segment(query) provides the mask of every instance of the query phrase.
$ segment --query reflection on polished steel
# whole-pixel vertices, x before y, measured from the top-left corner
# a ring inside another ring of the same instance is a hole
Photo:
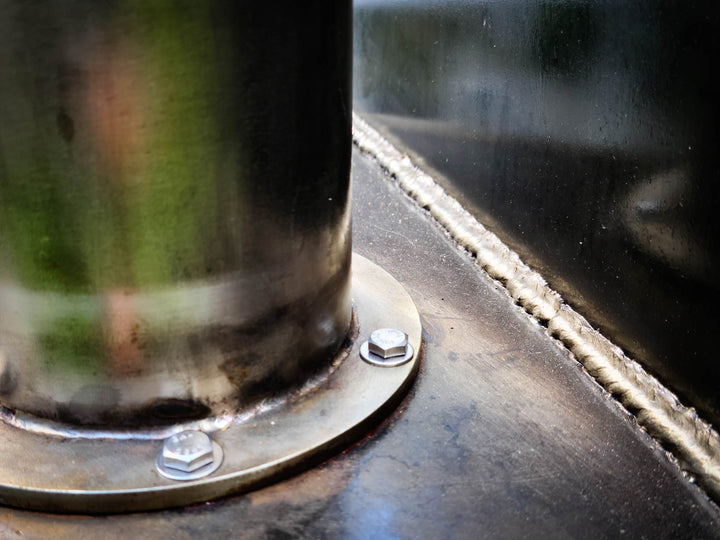
[[[715,424],[720,425],[720,363],[716,362],[718,314],[720,296],[717,203],[720,198],[720,154],[717,150],[720,78],[712,77],[720,52],[718,3],[659,0],[655,2],[522,0],[499,2],[455,0],[355,0],[354,104],[358,113],[439,182],[455,198],[550,282],[551,286],[606,335]]]
[[[45,5],[9,1],[0,3],[0,326],[0,406],[75,425],[127,426],[167,424],[237,411],[299,384],[324,368],[346,338],[350,324],[350,228],[348,186],[350,141],[349,70],[350,2],[325,2],[317,6],[288,4],[279,18],[271,6],[209,1],[179,6],[172,4],[82,1]]]
[[[10,423],[0,422],[0,439],[4,442],[0,456],[0,501],[14,506],[64,512],[109,513],[160,508],[200,502],[250,488],[288,474],[359,438],[403,398],[420,365],[420,354],[415,354],[405,365],[383,370],[360,359],[360,344],[369,339],[369,329],[389,326],[403,328],[413,349],[421,352],[422,329],[417,309],[405,289],[380,267],[357,255],[353,257],[352,295],[359,331],[342,347],[323,378],[289,395],[288,399],[249,418],[239,415],[223,429],[208,433],[213,442],[213,462],[192,472],[173,470],[165,465],[162,439],[93,439],[82,436],[52,437],[15,427]]]

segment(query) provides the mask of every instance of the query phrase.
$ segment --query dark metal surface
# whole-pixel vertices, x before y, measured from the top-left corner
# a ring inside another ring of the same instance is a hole
[[[539,538],[720,538],[720,513],[698,488],[683,477],[665,455],[587,375],[573,359],[475,266],[422,211],[386,180],[373,162],[356,154],[353,168],[355,249],[390,270],[411,294],[423,318],[426,344],[424,362],[415,385],[394,416],[359,444],[312,470],[278,484],[236,498],[172,511],[96,518],[46,515],[0,508],[0,533],[25,537],[182,538],[230,537],[235,538]]]
[[[720,254],[715,206],[720,198],[720,160],[716,149],[720,86],[712,74],[720,48],[720,9],[716,2],[559,1],[473,2],[459,0],[355,1],[355,101],[362,116],[434,172],[439,182],[544,276],[580,312],[711,421],[720,423],[720,364],[716,361]]]
[[[109,427],[165,424],[238,410],[274,396],[326,367],[345,339],[350,325],[350,212],[348,199],[350,155],[350,0],[284,5],[282,18],[270,3],[85,1],[42,3],[2,0],[0,4],[0,404],[56,421]]]

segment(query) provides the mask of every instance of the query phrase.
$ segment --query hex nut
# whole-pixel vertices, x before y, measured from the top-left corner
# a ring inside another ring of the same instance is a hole
[[[408,341],[408,335],[398,329],[390,328],[383,328],[372,332],[368,341],[368,351],[385,359],[405,355],[407,351]]]
[[[164,441],[162,456],[163,465],[168,468],[186,472],[193,472],[213,462],[213,445],[212,441],[208,435],[201,431],[196,431],[188,430],[173,435]]]

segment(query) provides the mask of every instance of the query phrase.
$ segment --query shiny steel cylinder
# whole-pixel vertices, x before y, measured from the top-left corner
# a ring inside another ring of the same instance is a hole
[[[45,3],[0,0],[0,405],[46,418],[87,425],[121,426],[170,422],[243,409],[285,391],[324,368],[346,338],[351,319],[349,284],[351,242],[348,186],[350,142],[350,1],[294,2],[168,2],[83,0]]]

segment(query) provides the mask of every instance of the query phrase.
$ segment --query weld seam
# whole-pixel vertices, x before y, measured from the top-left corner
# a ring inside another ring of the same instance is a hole
[[[684,406],[675,395],[608,339],[592,327],[585,318],[570,307],[556,291],[552,290],[542,276],[524,263],[519,256],[480,223],[428,175],[361,118],[353,112],[353,141],[359,149],[375,158],[379,165],[391,174],[404,191],[431,214],[456,242],[474,256],[477,263],[493,278],[503,285],[514,300],[539,322],[546,325],[551,335],[563,344],[585,368],[588,373],[632,414],[641,426],[676,458],[681,469],[693,476],[716,502],[720,502],[720,438],[717,432],[690,407]]]

